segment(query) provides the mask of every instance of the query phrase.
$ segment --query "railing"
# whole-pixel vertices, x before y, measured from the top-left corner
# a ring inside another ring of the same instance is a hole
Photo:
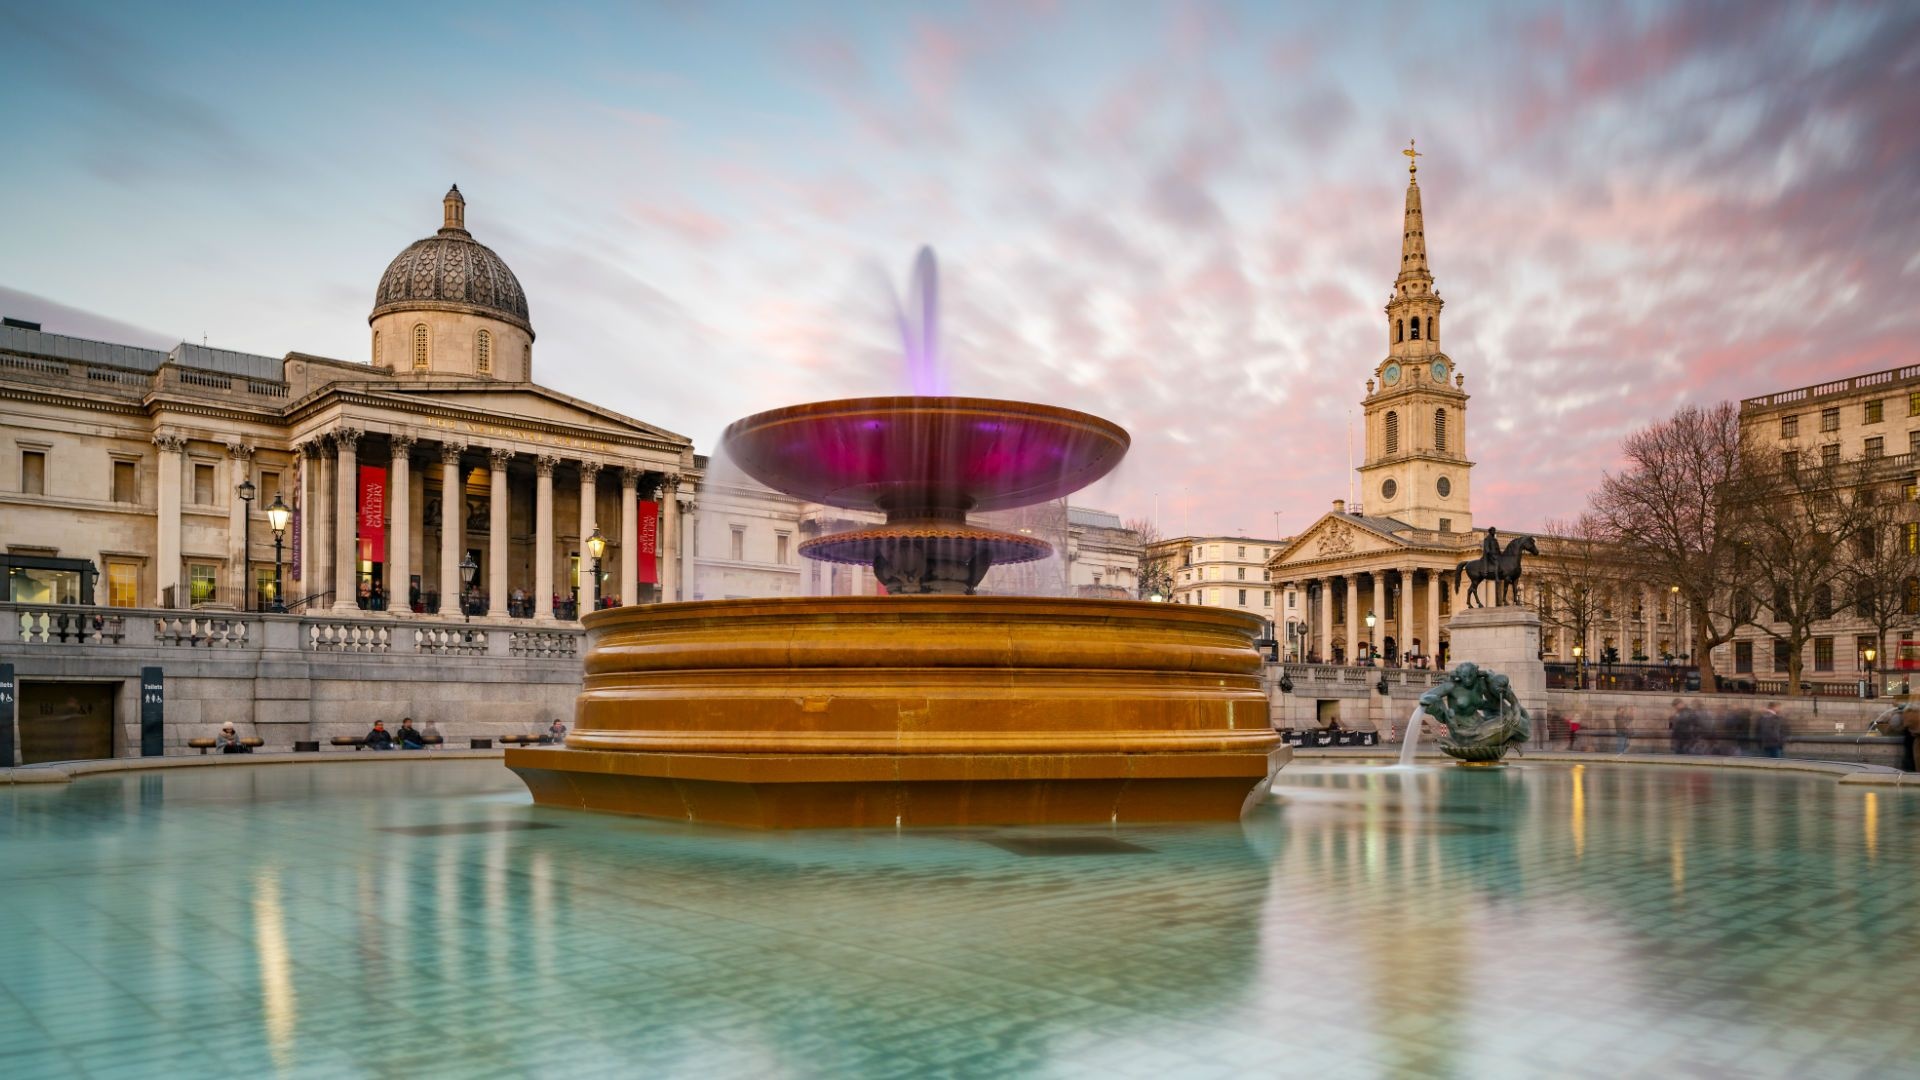
[[[153,620],[156,643],[164,645],[212,648],[245,648],[248,643],[248,622],[231,617],[163,616]]]
[[[1288,663],[1281,666],[1283,674],[1297,687],[1332,687],[1373,688],[1384,677],[1390,687],[1411,687],[1423,690],[1436,684],[1441,673],[1433,670],[1401,667]]]
[[[390,651],[392,640],[392,626],[333,620],[311,622],[307,627],[308,648],[318,652],[383,653]]]
[[[510,630],[509,653],[515,656],[545,658],[570,658],[578,655],[582,634],[569,631],[537,630],[530,631]]]
[[[414,652],[442,655],[484,655],[488,652],[490,635],[485,629],[476,630],[469,627],[450,628],[446,627],[417,628],[413,633]]]
[[[43,609],[22,609],[19,614],[21,640],[26,644],[81,645],[120,644],[126,636],[126,621],[123,615],[78,609],[47,608]]]
[[[1920,365],[1910,365],[1900,368],[1886,370],[1746,399],[1742,401],[1742,408],[1761,408],[1803,402],[1809,402],[1911,379],[1920,379]]]

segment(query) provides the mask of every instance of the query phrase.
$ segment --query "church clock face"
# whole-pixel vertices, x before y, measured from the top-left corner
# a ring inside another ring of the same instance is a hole
[[[1442,476],[1437,481],[1437,490],[1440,497],[1445,498],[1450,496],[1451,490],[1451,484],[1449,478]]]
[[[1382,376],[1383,383],[1388,386],[1395,385],[1400,380],[1402,369],[1398,363],[1390,363],[1383,369]]]
[[[1390,478],[1384,481],[1381,488],[1382,497],[1386,500],[1392,500],[1395,496],[1397,492],[1397,484],[1394,479]]]
[[[1431,377],[1435,382],[1444,384],[1447,380],[1448,368],[1445,362],[1441,361],[1436,361],[1431,364],[1430,373]]]

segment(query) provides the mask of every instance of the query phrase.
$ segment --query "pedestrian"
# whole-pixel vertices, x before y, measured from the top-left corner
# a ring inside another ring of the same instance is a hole
[[[1779,702],[1769,702],[1756,719],[1755,733],[1758,750],[1764,757],[1783,758],[1786,739],[1786,723],[1779,711]]]
[[[425,748],[425,743],[421,732],[414,728],[410,717],[403,717],[396,736],[401,749],[406,750],[416,750]]]
[[[560,718],[556,717],[552,722],[547,732],[547,741],[557,744],[564,743],[567,727]]]
[[[391,733],[386,730],[383,721],[376,720],[364,740],[364,745],[371,750],[393,750],[393,739]]]
[[[1692,734],[1692,722],[1690,712],[1678,698],[1671,701],[1671,711],[1668,723],[1670,738],[1670,752],[1676,755],[1684,754],[1688,752]]]
[[[240,740],[233,723],[229,722],[223,725],[219,734],[216,738],[216,747],[222,754],[249,754],[253,749]]]
[[[1613,719],[1613,727],[1616,737],[1616,753],[1624,753],[1628,750],[1631,738],[1631,711],[1625,706],[1620,706],[1615,712]]]
[[[429,750],[435,745],[443,745],[443,739],[435,721],[429,718],[425,723],[422,730],[423,740]]]

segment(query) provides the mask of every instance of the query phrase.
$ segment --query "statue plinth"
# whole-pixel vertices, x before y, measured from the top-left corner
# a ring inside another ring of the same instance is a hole
[[[1482,668],[1491,668],[1506,676],[1519,703],[1530,712],[1540,713],[1546,705],[1546,675],[1541,653],[1540,619],[1536,611],[1517,605],[1456,610],[1447,625],[1450,636],[1449,664],[1471,662]]]

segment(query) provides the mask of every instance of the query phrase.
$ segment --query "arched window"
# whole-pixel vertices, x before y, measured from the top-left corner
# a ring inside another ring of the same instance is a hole
[[[1385,418],[1386,453],[1397,453],[1399,441],[1399,423],[1397,411],[1388,411]]]
[[[372,364],[376,366],[382,366],[382,358],[380,348],[381,342],[380,332],[377,330],[373,332],[372,343]]]
[[[1447,419],[1446,412],[1443,408],[1435,410],[1434,421],[1434,436],[1435,448],[1438,452],[1447,450]]]
[[[417,324],[413,329],[413,369],[417,371],[424,371],[429,369],[429,333],[426,324]]]
[[[1397,320],[1394,341],[1399,343],[1405,340],[1405,320]]]
[[[476,373],[482,375],[490,375],[492,371],[491,348],[491,336],[489,331],[482,329],[477,332],[476,345]]]
[[[1410,328],[1410,340],[1420,340],[1421,334],[1420,318],[1416,316],[1412,318]]]

